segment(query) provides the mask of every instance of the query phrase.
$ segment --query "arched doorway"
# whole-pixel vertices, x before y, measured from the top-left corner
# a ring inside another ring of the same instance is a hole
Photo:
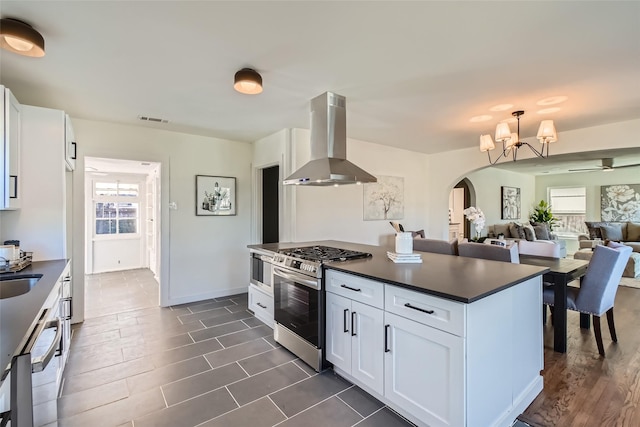
[[[450,193],[449,202],[449,213],[450,237],[457,225],[458,231],[457,236],[461,238],[470,236],[470,223],[464,218],[463,210],[471,206],[474,206],[476,197],[473,185],[469,179],[465,177],[454,186]]]

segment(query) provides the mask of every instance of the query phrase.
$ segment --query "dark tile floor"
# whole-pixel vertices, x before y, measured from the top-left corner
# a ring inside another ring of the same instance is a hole
[[[283,426],[411,426],[408,422],[357,387],[328,371],[318,374],[273,340],[272,331],[247,311],[247,293],[168,308],[158,308],[157,285],[148,269],[86,276],[86,322],[75,326],[70,356],[59,401],[58,426],[175,427],[249,426],[254,427]]]

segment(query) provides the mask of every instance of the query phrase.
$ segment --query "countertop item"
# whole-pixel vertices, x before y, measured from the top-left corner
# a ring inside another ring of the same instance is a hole
[[[323,268],[336,270],[400,286],[447,299],[467,303],[471,303],[549,271],[546,267],[518,264],[464,257],[421,252],[423,262],[419,264],[403,263],[397,264],[387,258],[387,251],[393,248],[336,241],[311,241],[311,242],[277,243],[258,245],[249,245],[248,249],[259,249],[276,253],[281,249],[305,246],[321,245],[372,253],[372,257],[368,258],[341,262],[324,263]]]
[[[30,266],[17,273],[4,273],[3,278],[34,274],[42,274],[43,276],[29,292],[12,298],[0,300],[0,374],[3,379],[4,373],[24,336],[37,322],[41,308],[57,283],[68,262],[66,259],[33,262]]]

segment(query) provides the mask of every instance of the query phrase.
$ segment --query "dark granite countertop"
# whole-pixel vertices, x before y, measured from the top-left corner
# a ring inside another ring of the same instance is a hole
[[[317,245],[321,245],[368,252],[372,254],[370,258],[341,262],[333,262],[325,264],[325,269],[340,271],[411,289],[447,299],[467,303],[471,303],[534,277],[541,275],[549,271],[546,267],[509,263],[448,255],[420,252],[423,262],[419,264],[397,264],[386,257],[386,252],[394,248],[335,241],[314,241],[308,242],[249,245],[248,249],[256,249],[276,252],[280,249]]]
[[[10,363],[26,333],[34,327],[40,316],[41,309],[57,283],[69,260],[57,260],[33,262],[30,266],[17,273],[2,273],[2,277],[19,277],[23,275],[42,274],[43,276],[31,290],[25,294],[6,299],[0,300],[0,377],[4,378],[3,373]]]

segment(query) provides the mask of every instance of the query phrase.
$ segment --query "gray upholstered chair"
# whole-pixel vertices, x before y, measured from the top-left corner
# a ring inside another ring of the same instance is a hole
[[[457,239],[450,241],[422,238],[417,238],[413,240],[413,249],[417,251],[443,254],[452,255],[458,255],[458,241]]]
[[[513,245],[510,247],[504,247],[496,245],[471,242],[462,242],[458,244],[458,254],[461,256],[508,262],[519,264],[519,254],[517,245]]]
[[[613,310],[615,296],[623,271],[632,251],[631,247],[610,242],[608,246],[596,246],[586,273],[581,282],[580,288],[568,287],[567,292],[567,309],[592,315],[594,332],[599,353],[603,356],[605,355],[601,333],[600,318],[605,312],[612,340],[617,343],[614,321]],[[550,286],[543,289],[543,303],[553,307],[554,299],[554,287]]]

